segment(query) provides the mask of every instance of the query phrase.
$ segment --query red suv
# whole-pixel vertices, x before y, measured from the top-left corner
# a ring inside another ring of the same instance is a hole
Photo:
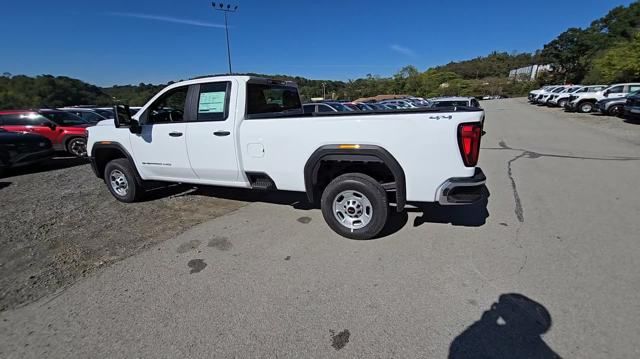
[[[55,150],[62,150],[79,157],[86,156],[86,141],[87,135],[86,130],[91,124],[77,116],[69,113],[57,110],[2,110],[0,113],[0,128],[13,132],[27,132],[41,135],[49,139],[52,143]]]

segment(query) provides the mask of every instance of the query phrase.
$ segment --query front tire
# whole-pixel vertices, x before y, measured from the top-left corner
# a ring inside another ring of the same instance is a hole
[[[108,188],[112,195],[118,200],[122,202],[129,203],[137,201],[142,197],[144,190],[138,183],[135,171],[128,160],[123,158],[111,160],[105,167],[104,178]]]
[[[588,113],[592,112],[594,108],[594,104],[592,102],[586,101],[587,102],[583,102],[578,105],[578,112],[583,113]]]
[[[566,106],[567,100],[559,100],[557,104],[559,106],[557,107],[564,108],[565,104]]]
[[[321,207],[324,219],[331,229],[341,236],[353,239],[364,240],[374,238],[385,226],[388,216],[388,204],[386,192],[380,183],[371,177],[360,173],[350,173],[339,176],[330,182],[324,190],[321,199]]]

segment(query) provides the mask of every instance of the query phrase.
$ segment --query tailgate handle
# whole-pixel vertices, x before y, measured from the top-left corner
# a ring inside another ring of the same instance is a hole
[[[226,136],[230,135],[230,132],[228,131],[217,131],[213,133],[216,136]]]

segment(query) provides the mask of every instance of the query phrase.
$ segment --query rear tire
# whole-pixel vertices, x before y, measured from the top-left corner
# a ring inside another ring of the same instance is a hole
[[[581,103],[577,105],[578,112],[583,113],[588,113],[592,112],[594,108],[594,104],[592,102],[586,101]]]
[[[137,175],[135,170],[127,159],[119,158],[111,161],[105,166],[104,179],[111,194],[118,200],[122,202],[129,203],[135,202],[141,199],[144,193],[144,190],[137,179]]]
[[[372,239],[379,234],[386,224],[388,216],[388,204],[386,192],[380,183],[371,177],[360,173],[349,173],[337,177],[329,183],[322,193],[321,206],[323,216],[326,222],[332,230],[343,237],[360,240]]]
[[[622,115],[624,111],[624,106],[622,105],[613,105],[615,106],[611,106],[608,111],[607,111],[610,116],[622,117]]]
[[[86,138],[82,137],[71,138],[67,143],[66,148],[69,153],[77,157],[87,157],[87,143]]]

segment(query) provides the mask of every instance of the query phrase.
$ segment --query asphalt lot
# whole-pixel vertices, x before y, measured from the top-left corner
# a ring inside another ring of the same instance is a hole
[[[0,312],[0,358],[75,357],[199,357],[404,357],[455,358],[482,357],[506,358],[525,357],[631,358],[640,356],[640,277],[638,273],[640,214],[640,126],[594,115],[564,114],[560,110],[532,107],[522,99],[484,101],[487,114],[480,164],[488,178],[488,205],[444,210],[436,207],[396,217],[388,235],[371,241],[354,241],[337,236],[326,227],[318,210],[292,204],[296,196],[244,197],[250,204],[139,251],[131,257],[99,269],[65,289],[22,307]],[[200,191],[198,198],[227,193]],[[113,227],[116,234],[126,227]]]

